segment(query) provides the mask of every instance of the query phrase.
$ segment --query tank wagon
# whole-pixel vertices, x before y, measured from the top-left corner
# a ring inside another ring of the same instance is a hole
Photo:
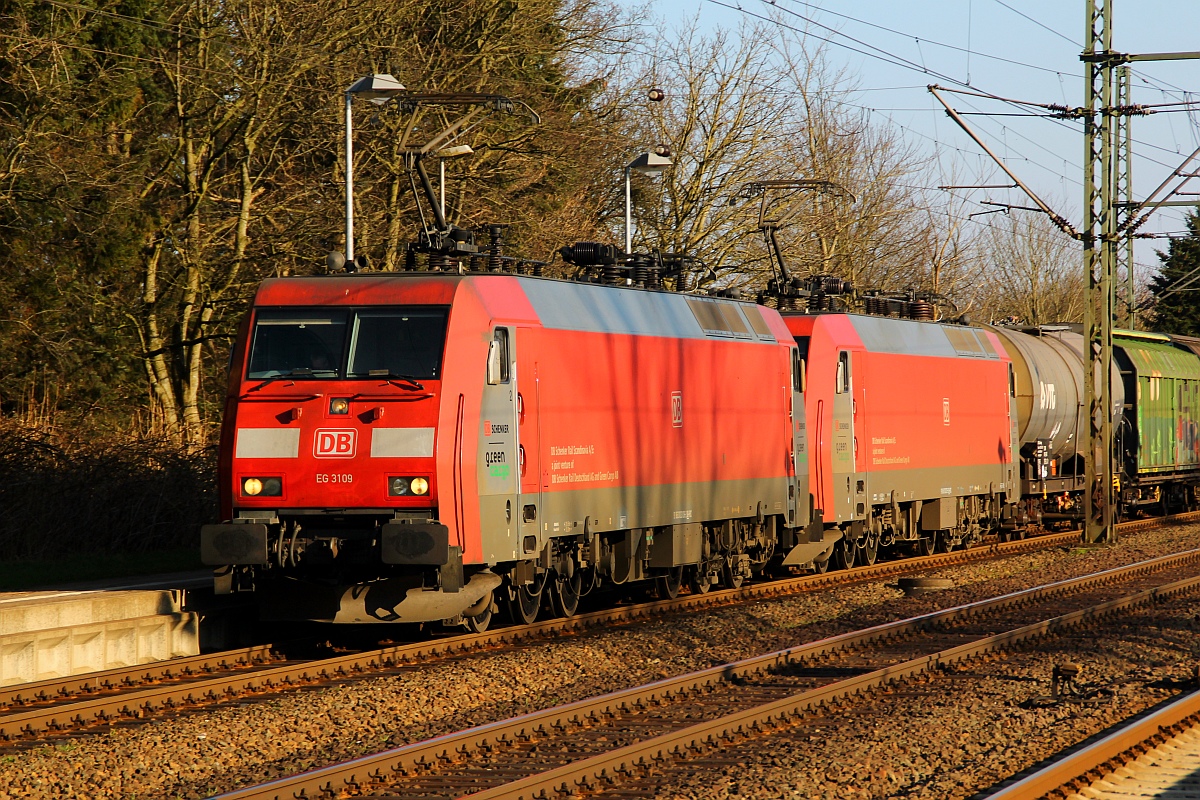
[[[1019,450],[1021,508],[1017,516],[1038,525],[1082,519],[1082,494],[1085,487],[1085,463],[1078,449],[1086,419],[1082,353],[1083,337],[1078,326],[1049,325],[1025,328],[989,327],[1011,359],[1013,366]],[[1113,419],[1119,430],[1125,402],[1125,389],[1119,368],[1114,364],[1110,377]]]
[[[547,594],[560,614],[573,614],[580,597],[601,580],[617,584],[652,579],[670,596],[688,579],[701,592],[717,581],[734,586],[766,563],[780,546],[794,546],[805,534],[810,508],[798,349],[778,313],[749,302],[506,274],[453,274],[422,271],[273,279],[261,284],[233,352],[222,432],[220,475],[223,523],[202,529],[202,556],[217,569],[218,591],[258,591],[262,618],[340,622],[451,622],[482,629],[499,600],[518,621],[532,621]]]

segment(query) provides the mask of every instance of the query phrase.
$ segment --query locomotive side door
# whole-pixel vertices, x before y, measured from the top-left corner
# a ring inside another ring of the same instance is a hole
[[[793,454],[792,471],[792,482],[787,513],[789,525],[795,527],[807,526],[811,521],[810,512],[810,495],[805,404],[806,360],[797,349],[792,349],[791,392],[792,450]]]
[[[854,519],[854,506],[856,493],[856,483],[863,479],[856,471],[855,442],[854,428],[856,404],[853,389],[852,360],[850,351],[838,351],[835,376],[832,416],[831,456],[832,496],[829,500],[830,521],[844,522]]]
[[[516,409],[518,442],[517,465],[520,508],[519,529],[522,552],[526,557],[540,552],[548,536],[541,521],[544,516],[542,491],[545,487],[541,456],[542,443],[540,410],[541,400],[541,379],[532,329],[520,328],[518,334],[519,357],[517,361],[518,389]]]
[[[519,532],[520,504],[519,492],[518,391],[513,348],[514,332],[512,328],[498,325],[493,331],[489,346],[485,383],[481,398],[480,419],[480,450],[477,463],[477,475],[480,498],[480,524],[483,559],[490,563],[520,558],[520,536]]]
[[[870,477],[868,468],[869,440],[870,433],[866,410],[866,371],[867,361],[865,352],[857,351],[851,353],[852,374],[851,381],[851,444],[853,469],[852,484],[852,519],[861,520],[868,516],[870,507],[868,496]]]

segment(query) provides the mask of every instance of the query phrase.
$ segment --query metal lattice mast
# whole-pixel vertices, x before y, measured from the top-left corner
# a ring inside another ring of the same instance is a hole
[[[1133,105],[1131,95],[1131,69],[1126,65],[1120,65],[1116,71],[1117,107],[1122,110],[1116,117],[1116,140],[1115,179],[1117,207],[1121,212],[1119,221],[1122,228],[1127,227],[1135,205],[1133,201],[1132,152],[1132,115],[1129,111]],[[1127,311],[1125,324],[1130,329],[1136,328],[1136,289],[1134,255],[1134,237],[1125,235],[1122,246],[1118,250],[1119,259],[1118,274],[1123,267],[1126,278],[1125,302]],[[1114,295],[1120,294],[1114,284]],[[1114,303],[1114,309],[1120,307]]]
[[[1087,280],[1084,325],[1084,380],[1088,421],[1084,443],[1086,524],[1083,535],[1086,542],[1115,542],[1112,514],[1113,494],[1111,373],[1112,347],[1113,276],[1116,259],[1116,229],[1113,173],[1114,129],[1112,110],[1114,65],[1111,47],[1113,0],[1087,0],[1086,46],[1081,58],[1085,63],[1085,103],[1084,130],[1085,148],[1083,246]]]

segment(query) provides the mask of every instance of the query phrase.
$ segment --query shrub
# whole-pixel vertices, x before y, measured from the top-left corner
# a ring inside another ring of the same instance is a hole
[[[29,425],[20,421],[0,419],[0,552],[4,560],[42,560],[88,554],[137,553],[197,546],[199,526],[216,516],[216,447],[187,451],[165,439],[146,434],[89,433]]]

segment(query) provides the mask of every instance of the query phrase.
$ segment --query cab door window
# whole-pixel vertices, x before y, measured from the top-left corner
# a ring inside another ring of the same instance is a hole
[[[835,384],[835,394],[842,394],[850,391],[851,384],[850,365],[850,358],[849,353],[844,351],[839,353]]]
[[[510,382],[510,357],[508,328],[497,328],[494,332],[492,341],[489,346],[487,370],[487,382],[491,385],[506,383]]]

